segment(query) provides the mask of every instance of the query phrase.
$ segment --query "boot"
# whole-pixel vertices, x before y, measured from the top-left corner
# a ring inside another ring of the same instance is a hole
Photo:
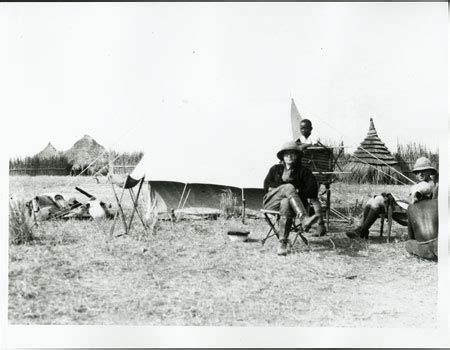
[[[319,218],[319,222],[317,227],[316,232],[313,236],[322,237],[326,235],[326,230],[325,225],[322,221],[321,223]]]
[[[293,209],[297,216],[300,220],[301,221],[304,232],[308,232],[310,228],[319,218],[319,217],[316,212],[316,214],[312,216],[308,216],[308,215],[304,206],[301,200],[298,196],[293,196],[289,199],[289,203],[292,209]]]
[[[319,200],[312,200],[311,202],[314,209],[315,214],[317,214],[319,218],[318,220],[318,224],[315,235],[314,236],[322,237],[322,236],[326,235],[326,230],[325,228],[323,216],[321,204],[320,204]]]
[[[370,212],[370,208],[371,209],[369,205],[366,205],[364,208],[363,215],[363,219],[362,223],[364,223],[367,217],[369,212]]]
[[[362,226],[362,237],[368,239],[369,237],[369,230],[373,223],[378,219],[381,212],[381,209],[375,209],[371,208],[368,212],[367,216]]]
[[[362,233],[363,229],[364,222],[365,222],[369,212],[370,212],[370,206],[366,205],[364,208],[363,214],[363,218],[361,221],[360,225],[353,230],[349,231],[346,232],[347,237],[354,239],[355,238],[364,238],[362,237],[366,235],[366,232]]]
[[[279,240],[280,244],[278,249],[277,251],[277,255],[281,255],[284,256],[288,254],[287,244],[292,224],[293,219],[285,216],[281,216],[279,222]]]
[[[367,211],[365,208],[365,218],[362,224],[359,226],[353,231],[347,232],[346,235],[350,238],[354,238],[358,237],[368,239],[369,237],[369,229],[378,218],[380,213],[380,209],[376,209],[370,208]]]
[[[363,238],[362,229],[363,231],[362,226],[359,226],[354,229],[355,230],[347,231],[346,233],[347,237],[352,238],[350,239],[358,238],[356,237]]]

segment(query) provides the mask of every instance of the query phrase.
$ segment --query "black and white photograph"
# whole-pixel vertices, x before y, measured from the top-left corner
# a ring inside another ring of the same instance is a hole
[[[448,185],[449,122],[448,71],[448,6],[445,2],[318,3],[142,3],[0,3],[0,83],[3,163],[1,237],[1,347],[143,347],[289,347],[450,346],[447,299],[449,294]]]

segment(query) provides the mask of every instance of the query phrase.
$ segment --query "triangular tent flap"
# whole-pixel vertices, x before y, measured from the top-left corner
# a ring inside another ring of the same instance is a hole
[[[300,123],[302,119],[302,118],[293,99],[291,99],[291,122],[293,138],[295,140],[299,138],[300,136]]]

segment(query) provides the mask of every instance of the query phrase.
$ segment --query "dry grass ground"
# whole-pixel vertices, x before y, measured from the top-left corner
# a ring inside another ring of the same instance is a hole
[[[408,255],[404,249],[405,229],[393,223],[395,240],[388,244],[377,237],[378,225],[373,228],[370,243],[349,240],[344,234],[346,226],[333,226],[330,233],[336,248],[327,239],[311,237],[310,249],[299,240],[288,257],[277,257],[275,239],[268,240],[263,247],[259,241],[268,230],[263,220],[247,220],[246,227],[250,232],[251,242],[231,243],[226,234],[229,229],[242,226],[239,221],[220,219],[212,221],[186,220],[175,223],[163,220],[154,235],[146,235],[137,223],[133,235],[109,239],[108,231],[111,222],[74,221],[42,223],[36,231],[37,241],[28,245],[11,245],[9,251],[9,323],[14,324],[91,324],[256,326],[261,325],[285,326],[386,327],[435,327],[437,314],[437,265]],[[53,177],[10,177],[10,192],[17,198],[27,198],[43,192],[59,192],[66,196],[77,195],[73,187],[88,181],[81,187],[112,203],[111,188],[87,178],[77,179],[70,189],[67,185],[73,178]],[[378,193],[386,189],[381,186],[354,186],[335,184],[334,205],[344,208],[361,196],[366,200],[371,193]],[[408,188],[389,186],[389,190],[400,195],[406,193]]]

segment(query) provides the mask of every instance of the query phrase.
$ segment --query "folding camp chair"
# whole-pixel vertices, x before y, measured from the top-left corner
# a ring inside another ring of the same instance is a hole
[[[137,201],[140,195],[144,181],[143,177],[139,182],[137,194],[135,194],[132,188],[128,189],[133,204],[133,208],[128,222],[127,224],[127,219],[121,204],[125,190],[126,182],[123,183],[120,199],[116,192],[114,186],[111,176],[108,173],[108,179],[112,187],[113,193],[117,203],[118,209],[114,217],[113,223],[110,230],[111,237],[114,233],[115,225],[118,218],[120,216],[122,220],[124,228],[124,233],[125,235],[129,234],[134,217],[135,213],[137,214],[142,224],[145,231],[147,232],[147,226],[144,219],[142,214],[139,209]],[[150,184],[149,189],[151,194]]]
[[[279,231],[277,227],[280,217],[279,211],[261,209],[261,211],[264,215],[264,217],[270,228],[265,238],[261,242],[263,246],[268,238],[276,236],[279,240]],[[309,242],[303,234],[303,229],[301,224],[296,224],[294,219],[294,221],[290,231],[295,233],[294,239],[291,244],[291,248],[295,243],[299,236],[305,244],[309,247]]]

